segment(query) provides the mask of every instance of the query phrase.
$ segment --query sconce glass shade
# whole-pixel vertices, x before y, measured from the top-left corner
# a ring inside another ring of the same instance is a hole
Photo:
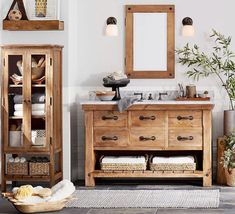
[[[190,37],[194,36],[195,32],[193,25],[193,20],[189,17],[185,17],[182,21],[183,26],[182,29],[182,36],[186,37]]]
[[[115,17],[109,17],[107,20],[107,24],[105,34],[107,36],[118,36],[118,30],[117,21]]]

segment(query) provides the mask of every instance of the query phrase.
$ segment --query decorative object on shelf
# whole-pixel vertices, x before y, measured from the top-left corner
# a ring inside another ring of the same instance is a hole
[[[31,134],[32,136],[32,145],[35,146],[39,146],[44,147],[46,144],[46,131],[44,130],[32,130]]]
[[[120,92],[119,88],[122,87],[126,87],[129,83],[130,81],[125,74],[121,71],[116,71],[107,76],[103,78],[103,85],[106,87],[112,87],[112,91],[115,91],[116,93],[113,99],[114,100],[119,100],[121,99]]]
[[[235,187],[235,132],[232,132],[230,135],[226,136],[225,137],[225,149],[223,155],[221,159],[223,164],[223,166],[225,169],[225,173],[227,184],[228,186],[232,186]]]
[[[25,8],[23,0],[14,0],[9,10],[5,19],[4,20],[18,21],[19,20],[28,20],[28,18],[26,14]],[[15,8],[15,7],[17,3],[18,9]]]
[[[47,11],[47,0],[35,0],[35,16],[38,17],[46,17]]]
[[[108,36],[118,36],[118,32],[117,19],[114,17],[109,17],[106,22],[107,26],[106,25],[105,35]]]
[[[195,98],[197,93],[196,90],[196,86],[194,85],[189,85],[187,86],[186,87],[186,97],[189,98]]]
[[[22,19],[22,13],[18,10],[14,9],[10,11],[8,15],[8,19],[12,21],[17,21]]]
[[[230,101],[230,110],[224,112],[224,134],[228,135],[235,130],[235,114],[234,110],[235,92],[235,64],[234,57],[235,53],[230,50],[231,42],[231,36],[227,37],[220,33],[214,30],[212,30],[211,38],[214,38],[215,42],[212,47],[213,51],[211,54],[207,54],[201,50],[197,45],[190,47],[188,43],[182,48],[175,50],[178,55],[178,63],[188,66],[189,70],[187,72],[188,77],[198,80],[202,77],[207,77],[213,75],[217,77],[226,91]]]
[[[185,17],[182,21],[183,26],[182,29],[182,36],[186,37],[190,37],[194,36],[195,32],[193,25],[193,20],[189,17]]]
[[[26,3],[26,10],[30,21],[31,20],[59,20],[60,18],[60,0],[27,0]]]

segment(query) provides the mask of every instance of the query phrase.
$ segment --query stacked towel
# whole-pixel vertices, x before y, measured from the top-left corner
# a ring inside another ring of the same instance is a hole
[[[32,104],[32,115],[35,116],[40,116],[45,115],[45,104],[41,103],[37,104]],[[19,117],[23,116],[23,104],[15,104],[14,107],[15,111],[14,112],[14,116],[18,116]]]
[[[161,164],[165,163],[174,164],[182,164],[191,163],[195,163],[195,160],[193,156],[186,156],[170,157],[159,157],[155,156],[152,161],[153,164]]]
[[[40,93],[34,93],[36,94],[32,94],[32,98],[30,99],[32,99],[32,103],[34,104],[39,103],[45,103],[46,96],[44,95],[46,94]],[[17,104],[22,104],[23,102],[23,95],[15,95],[14,98],[14,103]]]
[[[146,161],[144,156],[106,156],[102,159],[102,163],[114,163],[125,164],[127,163],[144,164],[145,162]]]
[[[45,115],[45,111],[43,110],[39,111],[32,111],[32,116],[44,116]],[[23,116],[23,111],[15,111],[14,114],[14,116],[21,117]]]

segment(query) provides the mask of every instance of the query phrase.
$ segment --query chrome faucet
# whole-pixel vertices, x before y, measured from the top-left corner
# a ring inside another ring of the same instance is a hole
[[[140,95],[141,97],[139,101],[143,101],[143,93],[134,93],[134,95]]]
[[[162,96],[164,95],[168,95],[167,92],[163,92],[165,93],[159,93],[159,99],[157,100],[162,100]]]

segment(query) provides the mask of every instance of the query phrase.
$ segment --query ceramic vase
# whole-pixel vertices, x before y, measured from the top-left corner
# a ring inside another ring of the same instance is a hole
[[[224,111],[224,135],[228,136],[229,135],[234,131],[235,131],[235,110],[228,110]]]
[[[225,169],[225,173],[227,184],[228,186],[235,187],[235,168],[231,169]]]
[[[35,0],[35,13],[36,17],[46,17],[47,9],[47,0]]]

